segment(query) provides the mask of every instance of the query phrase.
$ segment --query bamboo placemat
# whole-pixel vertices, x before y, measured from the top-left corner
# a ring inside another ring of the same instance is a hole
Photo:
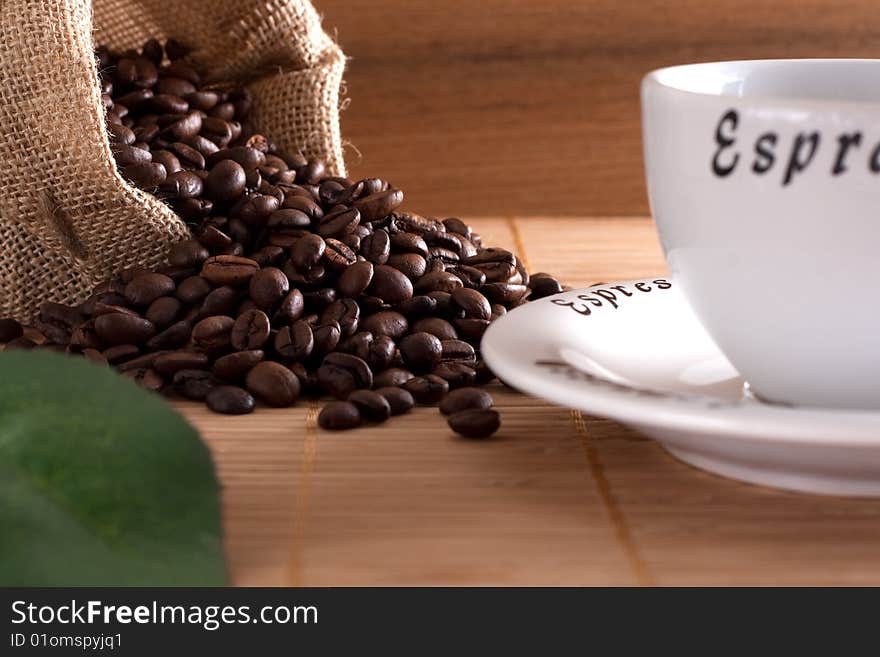
[[[494,440],[478,442],[455,439],[436,409],[422,408],[378,427],[329,435],[316,427],[317,404],[306,402],[292,409],[265,410],[243,417],[215,416],[194,403],[176,404],[199,430],[213,451],[223,485],[227,551],[234,583],[242,585],[447,585],[880,584],[880,501],[838,499],[790,494],[732,482],[693,469],[673,459],[654,443],[615,423],[553,406],[497,385],[492,389],[504,423]],[[488,243],[518,250],[534,271],[549,270],[574,286],[660,274],[666,271],[650,221],[643,219],[498,218],[472,221]]]

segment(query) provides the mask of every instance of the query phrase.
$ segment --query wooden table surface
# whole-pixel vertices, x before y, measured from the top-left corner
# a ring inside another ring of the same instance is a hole
[[[481,442],[456,439],[435,408],[422,408],[379,427],[332,435],[316,427],[318,402],[240,417],[217,416],[190,402],[177,405],[200,431],[213,452],[222,482],[227,549],[233,582],[238,585],[746,585],[880,584],[880,501],[844,499],[792,494],[738,483],[700,472],[673,459],[657,444],[613,422],[556,407],[496,385],[493,390],[504,424],[494,439]],[[515,249],[534,271],[552,271],[574,286],[666,272],[651,223],[645,219],[503,219],[472,220],[487,243]]]

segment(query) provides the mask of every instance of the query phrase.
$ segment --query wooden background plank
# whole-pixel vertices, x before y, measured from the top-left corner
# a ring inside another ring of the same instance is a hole
[[[346,76],[350,105],[343,114],[343,134],[363,155],[350,148],[346,155],[353,174],[387,177],[407,192],[407,206],[416,211],[440,215],[520,215],[616,216],[648,213],[642,173],[638,96],[639,80],[644,73],[659,66],[694,61],[746,58],[846,56],[869,57],[880,54],[880,11],[871,0],[644,0],[636,3],[613,0],[314,0],[328,30],[334,32],[351,60]]]

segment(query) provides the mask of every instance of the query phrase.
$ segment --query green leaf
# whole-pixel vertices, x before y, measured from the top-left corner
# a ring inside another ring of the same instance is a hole
[[[56,354],[18,351],[0,353],[0,586],[145,585],[223,585],[226,581],[222,550],[218,486],[209,452],[191,426],[165,402],[109,370],[78,358]]]

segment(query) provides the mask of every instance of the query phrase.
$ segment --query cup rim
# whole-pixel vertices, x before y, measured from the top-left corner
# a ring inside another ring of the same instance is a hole
[[[676,93],[699,97],[722,99],[735,99],[742,102],[771,102],[775,104],[792,104],[800,106],[812,106],[829,109],[850,106],[880,108],[880,100],[848,99],[844,98],[836,99],[807,95],[760,93],[752,93],[741,95],[723,90],[696,90],[674,82],[670,78],[674,75],[691,70],[709,70],[716,69],[720,72],[724,67],[788,65],[798,66],[808,64],[872,64],[877,66],[880,74],[880,58],[778,58],[776,59],[757,59],[721,60],[680,64],[657,68],[645,74],[642,79],[642,88],[651,85]]]

